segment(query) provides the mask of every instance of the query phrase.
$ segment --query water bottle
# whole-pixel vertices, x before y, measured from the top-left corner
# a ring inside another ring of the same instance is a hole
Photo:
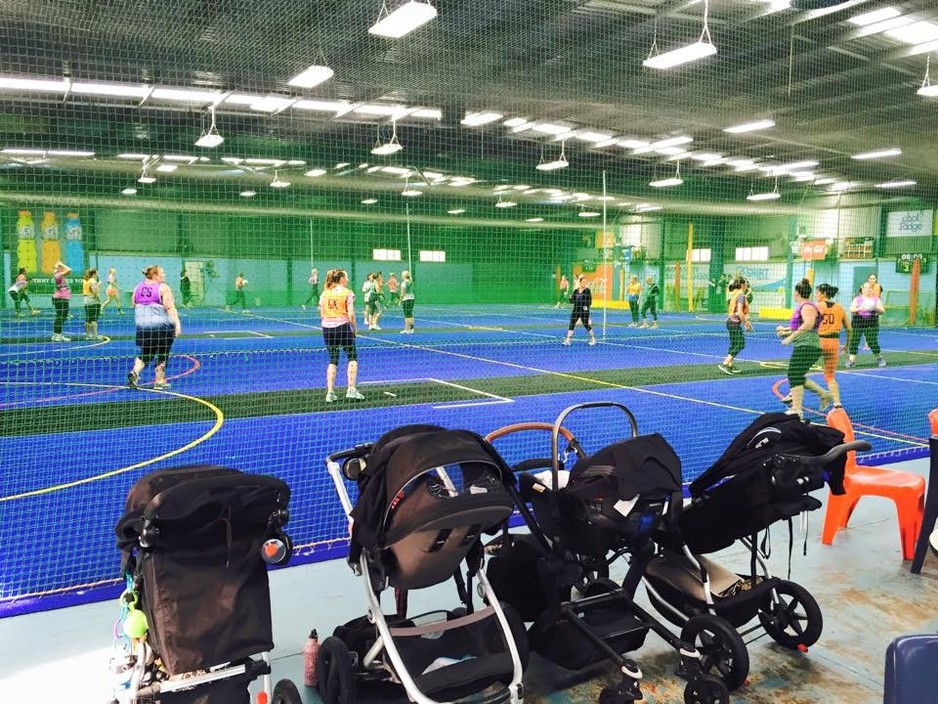
[[[308,687],[316,687],[318,683],[318,664],[319,644],[317,631],[314,628],[310,633],[304,648],[304,684]]]

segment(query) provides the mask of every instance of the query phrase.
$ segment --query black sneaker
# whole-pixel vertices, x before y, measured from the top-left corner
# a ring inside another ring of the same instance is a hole
[[[128,373],[127,380],[127,387],[135,389],[138,387],[138,375],[132,371],[132,372]]]

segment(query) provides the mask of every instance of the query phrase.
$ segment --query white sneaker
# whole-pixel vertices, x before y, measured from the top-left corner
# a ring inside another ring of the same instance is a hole
[[[62,335],[59,336],[59,341],[64,342],[68,342],[72,339],[63,335]]]
[[[58,342],[61,341],[61,335],[57,334],[53,334],[50,339],[54,342]]]
[[[652,329],[658,329],[659,326],[657,321],[656,321],[649,327]]]
[[[364,396],[354,387],[349,387],[346,394],[345,399],[364,400]]]
[[[378,330],[379,331],[383,329],[380,326],[376,325],[374,325],[372,329],[374,330]]]
[[[307,308],[305,304],[302,304],[301,307],[301,309],[305,311]]]
[[[591,346],[595,346],[597,343],[597,341],[595,337],[593,337],[589,339],[588,345]]]
[[[328,393],[327,391],[326,400],[325,398],[326,403],[332,403],[336,401],[337,400],[337,396],[334,391],[329,391]]]
[[[566,346],[570,346],[571,344],[570,338],[569,340],[568,338],[563,340],[562,345]]]
[[[649,327],[649,325],[646,320],[646,322],[643,322],[639,327],[644,329]]]

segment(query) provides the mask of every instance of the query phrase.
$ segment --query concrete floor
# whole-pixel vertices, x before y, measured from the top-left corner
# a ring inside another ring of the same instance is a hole
[[[848,529],[837,536],[833,546],[822,546],[819,537],[824,509],[811,514],[806,557],[801,554],[801,536],[797,536],[791,578],[813,593],[824,612],[825,632],[808,654],[791,653],[764,637],[750,644],[751,666],[750,682],[732,695],[732,702],[754,704],[781,702],[787,704],[824,703],[877,704],[881,702],[885,646],[898,634],[938,632],[938,558],[930,555],[920,576],[909,574],[909,563],[902,561],[893,505],[884,499],[868,498],[861,500]],[[119,608],[115,601],[0,620],[0,703],[16,698],[39,703],[101,704],[109,699],[109,680],[105,666],[110,655],[111,630]],[[302,648],[309,629],[315,626],[323,638],[337,625],[364,613],[363,586],[342,560],[280,570],[270,575],[274,621],[274,679],[289,677],[302,685]],[[549,701],[553,704],[597,702],[600,688],[617,680],[613,668],[601,664],[586,672],[570,673],[534,655],[526,677],[528,701]],[[643,689],[647,703],[682,702],[683,683],[672,675],[678,657],[651,633],[642,649],[632,655],[644,671]],[[411,594],[411,612],[455,607],[458,602],[450,585]],[[784,576],[787,570],[787,528],[778,525],[773,533],[775,549],[770,562],[774,574]],[[734,548],[716,556],[721,565],[746,571],[748,559],[742,550]],[[900,468],[927,474],[927,459],[903,464]],[[305,691],[305,703],[320,703],[313,691]]]

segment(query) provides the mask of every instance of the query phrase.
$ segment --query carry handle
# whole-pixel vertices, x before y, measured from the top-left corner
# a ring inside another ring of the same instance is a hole
[[[595,401],[572,405],[563,410],[554,422],[551,435],[552,477],[552,490],[555,492],[559,490],[559,435],[565,419],[575,411],[593,408],[616,408],[622,411],[628,419],[632,437],[638,437],[638,426],[636,418],[629,408],[622,404],[615,402]]]
[[[832,462],[848,452],[853,451],[867,451],[872,448],[871,443],[864,441],[854,441],[841,444],[833,448],[825,454],[820,456],[809,456],[785,454],[780,454],[776,456],[779,460],[796,462],[805,465],[813,466],[815,465],[824,466]]]

